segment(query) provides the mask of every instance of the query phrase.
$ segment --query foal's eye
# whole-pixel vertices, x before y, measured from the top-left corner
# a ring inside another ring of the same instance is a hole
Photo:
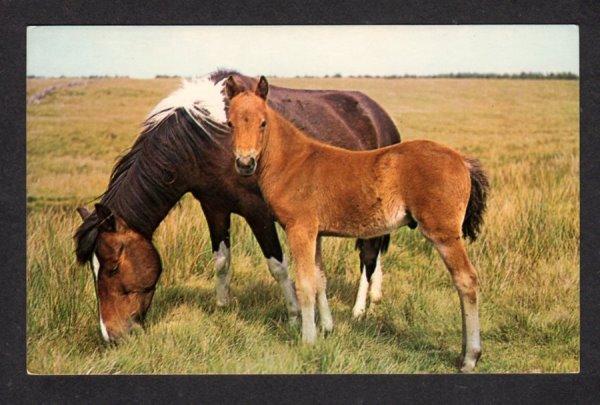
[[[260,125],[260,128],[263,129],[265,128],[267,123],[266,120],[263,120]]]
[[[227,121],[227,126],[232,129],[233,129],[233,125],[231,121]]]

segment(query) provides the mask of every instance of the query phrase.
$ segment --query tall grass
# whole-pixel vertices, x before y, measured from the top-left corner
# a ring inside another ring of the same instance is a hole
[[[361,322],[351,320],[351,310],[358,281],[358,259],[351,240],[327,238],[323,247],[335,331],[312,347],[299,345],[299,331],[287,328],[285,305],[248,226],[236,216],[232,228],[233,302],[227,309],[216,309],[213,287],[213,260],[206,223],[196,202],[188,195],[173,209],[154,236],[165,267],[143,332],[133,335],[118,345],[105,345],[100,338],[91,270],[75,265],[71,235],[80,221],[74,209],[104,191],[115,158],[134,141],[142,119],[152,106],[177,86],[177,80],[106,79],[89,81],[85,86],[63,88],[27,110],[28,153],[27,362],[29,372],[48,374],[113,373],[400,373],[455,372],[461,346],[461,327],[458,297],[438,255],[419,233],[405,228],[394,233],[388,254],[384,258],[384,298]],[[311,88],[341,88],[362,90],[376,100],[391,114],[405,139],[425,138],[438,140],[480,159],[491,178],[492,190],[482,236],[467,248],[481,278],[481,317],[484,354],[477,369],[481,372],[577,372],[579,367],[579,110],[577,81],[540,81],[412,79],[273,79],[274,84]],[[58,82],[35,79],[28,82],[30,92]]]

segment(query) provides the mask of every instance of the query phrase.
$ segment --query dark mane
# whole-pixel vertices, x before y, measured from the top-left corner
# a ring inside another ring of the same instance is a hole
[[[95,213],[91,213],[77,229],[74,237],[76,244],[76,257],[78,262],[82,264],[91,260],[92,255],[98,233],[98,218]]]
[[[109,208],[126,222],[128,226],[150,240],[156,228],[179,199],[189,190],[188,175],[197,167],[204,156],[216,147],[220,147],[220,134],[217,130],[208,135],[183,108],[178,108],[161,122],[152,126],[147,121],[142,132],[128,152],[120,157],[113,168],[107,189],[102,196],[101,203]],[[94,212],[80,225],[75,234],[77,260],[82,263],[91,260],[97,236],[98,218]]]
[[[177,109],[174,113],[153,128],[148,129],[141,133],[129,151],[118,160],[112,171],[108,187],[102,198],[101,203],[109,207],[133,229],[149,238],[170,209],[189,188],[184,176],[187,168],[197,167],[203,153],[214,147],[211,137],[196,125],[184,109]]]
[[[236,71],[231,69],[222,68],[218,68],[216,71],[210,74],[210,80],[216,83],[230,76],[231,75],[239,75],[239,72]]]

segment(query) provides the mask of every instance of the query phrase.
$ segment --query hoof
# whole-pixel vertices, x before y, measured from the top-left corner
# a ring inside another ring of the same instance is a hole
[[[463,364],[459,371],[462,373],[471,373],[473,372],[475,367],[475,363],[471,362],[463,362]]]
[[[481,355],[481,351],[480,350],[469,354],[465,356],[462,362],[462,365],[460,369],[461,373],[470,373],[474,372],[475,367]]]
[[[362,319],[365,315],[365,308],[359,308],[355,307],[352,312],[352,315],[355,320],[357,320]]]
[[[333,321],[330,319],[321,323],[321,328],[326,336],[330,334],[333,330]]]
[[[217,299],[216,304],[217,307],[222,308],[227,307],[229,304],[229,299]]]
[[[309,346],[313,346],[316,342],[316,338],[314,337],[311,338],[309,337],[302,336],[302,344]]]
[[[302,333],[302,343],[305,345],[311,346],[315,344],[317,336],[316,335],[316,330],[315,333]]]
[[[382,299],[382,295],[380,294],[371,294],[369,298],[370,298],[370,304],[376,304],[380,303]]]

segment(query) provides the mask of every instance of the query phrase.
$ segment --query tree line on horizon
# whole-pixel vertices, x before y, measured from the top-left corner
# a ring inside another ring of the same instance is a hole
[[[381,75],[372,75],[368,74],[360,75],[352,75],[344,76],[339,73],[332,75],[326,75],[321,77],[328,78],[379,78],[390,79],[413,78],[471,78],[494,79],[551,79],[574,80],[580,79],[578,75],[570,72],[553,72],[549,73],[533,72],[507,73],[500,74],[496,73],[459,72],[457,73],[446,73],[427,75],[403,74]],[[296,78],[317,78],[321,76],[304,75],[304,76],[297,75]]]
[[[447,78],[460,79],[467,78],[490,79],[527,79],[540,80],[547,79],[570,80],[579,80],[579,75],[569,72],[554,72],[550,73],[532,72],[508,73],[499,74],[493,73],[459,72],[457,73],[445,73],[429,75],[402,74],[382,75],[373,75],[369,74],[344,76],[338,73],[332,75],[326,74],[322,76],[312,75],[296,75],[295,78],[373,78],[393,79],[414,78]],[[130,78],[126,75],[90,75],[88,76],[78,76],[79,78],[94,79],[117,78]],[[169,75],[159,74],[154,76],[156,79],[179,78],[185,77],[180,75]],[[27,79],[33,79],[56,78],[52,76],[47,76],[27,75]],[[286,76],[269,75],[270,78],[285,77]],[[59,79],[68,78],[68,76],[60,75]]]

